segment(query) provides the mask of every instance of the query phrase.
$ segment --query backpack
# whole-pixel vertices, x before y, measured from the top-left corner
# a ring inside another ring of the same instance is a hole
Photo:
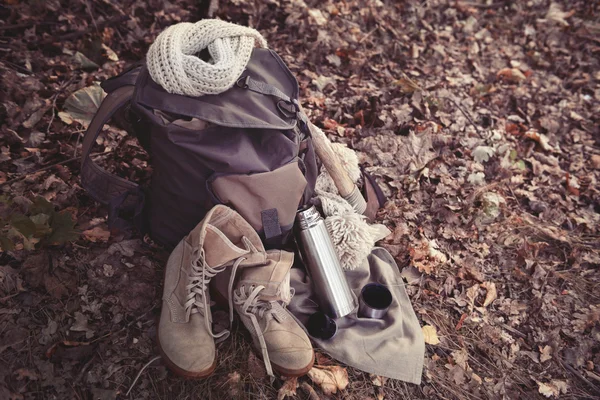
[[[132,214],[135,225],[159,244],[174,246],[218,203],[230,206],[240,213],[260,235],[267,247],[281,247],[289,238],[298,207],[308,203],[312,197],[318,172],[314,148],[306,125],[299,121],[298,83],[279,56],[272,50],[255,48],[245,71],[234,86],[221,94],[191,97],[168,93],[152,80],[145,65],[138,65],[123,73],[102,83],[102,88],[108,93],[91,122],[84,137],[81,176],[82,185],[94,199],[108,207],[109,227],[120,229],[127,225],[124,214]],[[113,115],[118,115],[129,134],[134,135],[150,156],[153,171],[150,186],[142,188],[137,184],[109,173],[90,158],[92,147],[103,126]]]

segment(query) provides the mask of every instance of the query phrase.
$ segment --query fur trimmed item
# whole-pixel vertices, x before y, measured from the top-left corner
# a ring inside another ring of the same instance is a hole
[[[355,212],[352,206],[340,196],[332,179],[323,167],[317,179],[315,191],[320,202],[325,218],[325,222],[335,247],[343,269],[352,270],[361,265],[370,253],[375,243],[390,234],[389,229],[381,224],[368,224],[364,216]],[[356,153],[341,143],[332,143],[332,149],[337,155],[343,167],[353,181],[357,183],[362,175],[359,167]]]

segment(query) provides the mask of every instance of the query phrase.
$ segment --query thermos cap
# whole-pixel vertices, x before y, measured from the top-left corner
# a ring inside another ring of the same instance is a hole
[[[299,209],[296,216],[296,219],[300,227],[300,229],[304,230],[309,229],[315,226],[322,218],[320,214],[314,206],[310,205],[309,206],[305,206]]]
[[[310,335],[316,338],[322,339],[326,340],[332,338],[336,334],[337,330],[337,326],[334,320],[322,312],[318,311],[310,316],[307,324],[307,328]]]

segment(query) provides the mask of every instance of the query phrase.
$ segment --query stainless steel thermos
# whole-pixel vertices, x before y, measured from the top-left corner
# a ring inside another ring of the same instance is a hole
[[[333,318],[340,318],[349,314],[357,306],[356,301],[348,284],[342,269],[334,246],[323,219],[314,206],[310,206],[299,210],[296,217],[298,225],[297,240],[303,260],[311,277],[314,289],[322,311]]]

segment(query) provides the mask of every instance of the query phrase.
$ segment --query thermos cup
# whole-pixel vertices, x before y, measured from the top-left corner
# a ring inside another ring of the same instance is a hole
[[[378,283],[369,283],[362,288],[359,303],[358,317],[369,318],[382,319],[385,315],[393,300],[390,290],[385,286]]]
[[[333,244],[323,219],[314,206],[308,206],[299,210],[296,217],[298,227],[297,240],[302,257],[312,281],[314,289],[322,311],[334,319],[340,318],[349,314],[357,306],[356,301],[348,284],[338,258]]]

